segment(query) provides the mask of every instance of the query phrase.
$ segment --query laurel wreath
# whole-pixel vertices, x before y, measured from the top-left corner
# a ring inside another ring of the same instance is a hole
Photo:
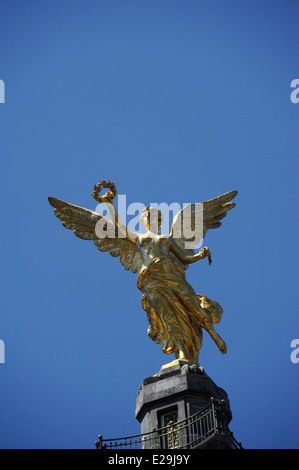
[[[107,202],[111,202],[115,197],[117,193],[115,184],[111,181],[107,180],[106,181],[102,181],[95,185],[94,184],[94,189],[92,193],[91,194],[94,198],[97,201],[101,203]],[[104,196],[100,196],[99,193],[101,192],[102,188],[109,188],[109,189]]]

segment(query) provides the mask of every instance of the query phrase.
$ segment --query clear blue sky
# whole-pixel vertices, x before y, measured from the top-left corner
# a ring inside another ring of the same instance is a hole
[[[125,271],[119,260],[99,251],[91,242],[80,240],[61,226],[47,200],[50,195],[94,210],[93,185],[104,178],[115,181],[118,192],[126,195],[128,204],[135,202],[199,202],[237,188],[237,207],[226,217],[222,227],[208,234],[204,241],[213,254],[213,265],[201,261],[188,268],[187,278],[196,291],[218,301],[225,311],[217,330],[228,344],[228,354],[223,356],[206,333],[199,361],[215,382],[229,393],[233,418],[230,428],[246,448],[299,448],[298,412],[299,364],[290,362],[291,341],[299,337],[298,302],[298,105],[290,101],[290,82],[298,77],[298,1],[224,1],[130,1],[1,1],[0,31],[0,77],[5,83],[5,104],[0,104],[1,206],[1,310],[0,337],[5,345],[5,363],[0,365],[0,448],[92,448],[99,432],[106,438],[140,433],[140,427],[134,416],[136,395],[141,382],[175,357],[166,355],[147,336],[148,325],[134,273]]]

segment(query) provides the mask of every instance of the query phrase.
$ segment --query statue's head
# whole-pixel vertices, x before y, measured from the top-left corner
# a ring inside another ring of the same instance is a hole
[[[146,207],[141,213],[140,220],[143,225],[152,232],[157,232],[161,227],[163,219],[162,213],[157,208],[151,207]]]

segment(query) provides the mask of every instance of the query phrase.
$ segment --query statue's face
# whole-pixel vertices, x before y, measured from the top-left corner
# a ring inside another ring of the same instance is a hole
[[[140,219],[143,225],[147,227],[147,229],[152,231],[153,232],[160,230],[162,224],[162,220],[163,220],[162,214],[158,209],[149,207],[143,210]]]

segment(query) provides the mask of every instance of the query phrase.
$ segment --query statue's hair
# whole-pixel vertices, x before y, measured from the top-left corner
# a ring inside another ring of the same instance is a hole
[[[152,217],[151,214],[152,214],[154,218],[158,216],[158,219],[161,225],[163,218],[162,212],[156,208],[152,207],[146,207],[142,210],[140,218],[142,224],[146,226],[148,219],[149,216]]]

